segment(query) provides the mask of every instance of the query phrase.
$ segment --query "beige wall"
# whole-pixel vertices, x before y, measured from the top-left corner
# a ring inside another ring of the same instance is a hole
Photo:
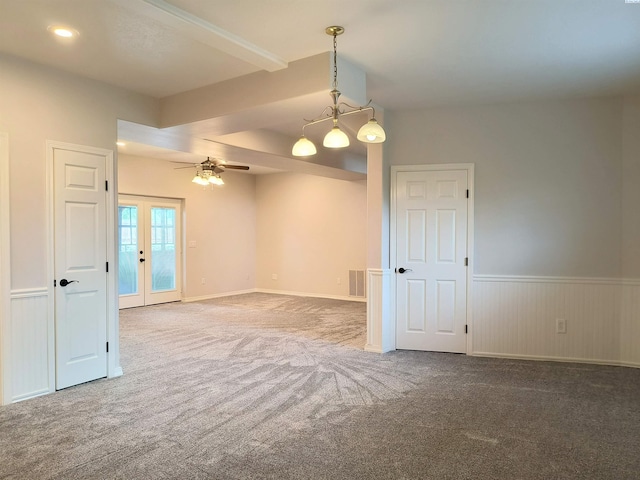
[[[261,289],[341,296],[348,296],[348,269],[366,269],[366,182],[350,182],[298,174],[283,173],[260,176],[257,180],[257,287]],[[277,274],[277,280],[272,280],[272,274]]]
[[[255,288],[256,244],[256,221],[255,176],[231,171],[222,174],[226,185],[218,187],[213,186],[203,187],[190,182],[196,169],[176,169],[178,165],[161,160],[129,156],[120,154],[118,160],[119,193],[184,199],[186,226],[185,238],[186,280],[183,284],[183,298],[195,298],[251,289]],[[188,247],[189,242],[196,242],[196,247]],[[203,277],[206,285],[200,284]]]
[[[118,118],[154,125],[158,115],[158,105],[156,100],[97,82],[85,79],[7,56],[0,55],[0,131],[8,132],[10,149],[11,259],[11,289],[43,287],[49,283],[46,277],[47,255],[47,233],[46,219],[47,205],[45,177],[46,167],[46,141],[51,140],[109,149],[114,149],[117,136],[116,122]]]
[[[386,152],[392,165],[455,163],[475,163],[475,274],[554,276],[615,277],[621,275],[621,233],[624,221],[631,216],[637,189],[627,188],[625,214],[621,208],[623,168],[622,156],[623,100],[618,97],[526,103],[460,108],[436,109],[387,113],[388,146]],[[628,175],[624,185],[638,184],[637,145],[631,148],[631,137],[638,128],[629,130],[629,153],[625,164]],[[640,270],[636,268],[632,274],[640,277]],[[638,232],[637,221],[633,229]]]

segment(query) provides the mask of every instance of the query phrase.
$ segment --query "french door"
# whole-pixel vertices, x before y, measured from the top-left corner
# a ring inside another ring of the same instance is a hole
[[[119,286],[119,308],[127,308],[181,300],[181,201],[174,199],[120,195],[118,211]]]

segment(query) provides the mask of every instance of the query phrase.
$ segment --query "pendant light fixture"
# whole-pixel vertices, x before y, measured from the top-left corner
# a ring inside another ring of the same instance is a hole
[[[356,107],[338,101],[341,94],[337,87],[337,36],[345,32],[342,26],[331,26],[326,28],[326,33],[333,37],[333,89],[329,92],[334,104],[327,107],[318,118],[311,120],[305,120],[302,135],[292,148],[292,156],[311,156],[318,152],[316,147],[304,134],[304,130],[308,126],[329,120],[333,120],[333,126],[323,139],[323,146],[329,148],[343,148],[349,146],[349,137],[340,129],[339,120],[340,116],[348,115],[368,110],[372,110],[372,118],[360,128],[357,134],[357,140],[367,143],[381,143],[385,141],[386,134],[375,118],[375,109],[370,105],[371,99],[366,105]]]

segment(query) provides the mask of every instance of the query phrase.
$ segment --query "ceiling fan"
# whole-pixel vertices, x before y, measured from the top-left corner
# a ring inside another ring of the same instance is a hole
[[[249,170],[249,166],[239,165],[229,165],[218,159],[207,157],[207,160],[199,164],[195,164],[196,174],[191,182],[193,182],[203,186],[211,184],[216,185],[222,185],[225,183],[220,176],[226,169],[245,170]],[[193,168],[190,166],[186,167],[178,167],[175,169],[188,168]]]

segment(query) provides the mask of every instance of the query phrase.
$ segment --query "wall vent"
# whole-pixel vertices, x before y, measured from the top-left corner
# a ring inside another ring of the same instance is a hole
[[[365,274],[365,270],[349,270],[349,296],[356,297],[364,298],[366,295]]]

